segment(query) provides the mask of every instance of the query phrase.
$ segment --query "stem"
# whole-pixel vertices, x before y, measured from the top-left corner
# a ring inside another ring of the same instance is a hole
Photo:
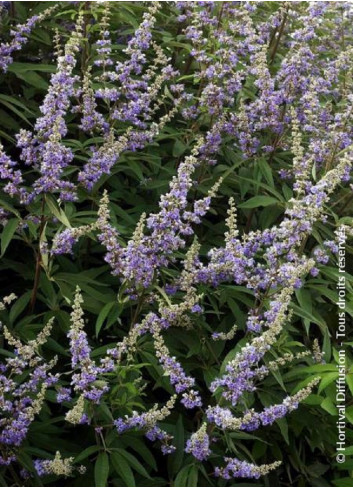
[[[89,56],[88,45],[88,43],[86,39],[87,35],[88,17],[86,12],[84,16],[83,33],[84,39],[84,44],[82,49],[81,62],[81,67],[82,73],[85,73],[87,69],[87,64]],[[86,1],[84,4],[84,10],[87,11],[90,9],[90,1]]]
[[[143,303],[144,295],[145,295],[145,291],[143,291],[141,295],[138,299],[138,301],[134,314],[131,319],[131,329],[136,323],[137,319],[142,307]]]
[[[341,27],[341,46],[343,53],[345,50],[345,40],[344,21],[344,12],[342,8],[341,17],[341,22],[342,20]],[[344,68],[343,73],[343,81],[342,85],[343,91],[343,97],[346,93],[346,74],[347,72]]]
[[[187,62],[184,68],[183,76],[187,75],[191,66],[191,65],[193,61],[192,57],[193,56],[189,55]]]
[[[278,32],[278,25],[273,31],[270,38],[269,43],[269,48],[271,48]]]
[[[45,204],[44,195],[42,199],[41,210],[41,219],[39,231],[39,242],[38,249],[36,257],[36,262],[34,282],[31,296],[30,305],[30,312],[33,313],[36,301],[40,277],[42,258],[40,250],[40,243],[42,235],[44,230],[45,223],[44,210]]]
[[[16,14],[15,7],[15,1],[11,1],[10,6],[10,14],[12,18],[15,18]]]
[[[224,6],[224,2],[222,2],[221,7],[219,12],[217,22],[218,20],[217,25],[217,31],[219,28],[221,23],[222,17]]]
[[[279,46],[280,40],[283,34],[285,25],[288,15],[288,6],[287,9],[285,13],[284,14],[278,33],[277,38],[270,57],[270,64],[272,64],[274,60],[275,56]]]

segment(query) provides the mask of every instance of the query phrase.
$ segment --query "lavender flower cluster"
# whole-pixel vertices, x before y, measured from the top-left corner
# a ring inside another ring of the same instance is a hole
[[[111,22],[117,5],[106,3],[92,7],[101,21],[94,40],[87,36],[87,12],[77,10],[75,26],[57,57],[57,70],[52,76],[32,131],[22,129],[16,136],[16,151],[0,143],[0,167],[1,191],[21,209],[24,223],[33,219],[32,209],[40,202],[42,212],[38,226],[41,265],[49,277],[63,254],[75,259],[77,242],[84,240],[99,243],[112,275],[118,279],[120,302],[138,304],[128,332],[99,358],[93,357],[82,308],[83,296],[79,287],[72,294],[72,310],[67,342],[70,359],[70,371],[53,375],[55,361],[45,361],[38,350],[50,334],[51,320],[37,338],[25,345],[4,328],[6,343],[14,347],[14,354],[1,365],[0,424],[1,466],[16,461],[16,450],[27,436],[28,429],[44,402],[46,389],[56,384],[57,402],[64,406],[67,425],[95,425],[95,407],[111,401],[113,378],[139,361],[138,352],[149,341],[162,376],[168,379],[170,397],[165,405],[117,413],[111,423],[118,438],[129,430],[141,430],[150,441],[157,441],[166,456],[176,450],[165,422],[179,401],[185,411],[197,409],[199,420],[183,449],[198,461],[207,461],[218,449],[218,435],[228,431],[250,431],[272,424],[293,412],[311,393],[320,379],[308,378],[306,386],[264,409],[244,408],[244,402],[272,372],[293,362],[312,363],[313,352],[305,350],[269,361],[291,318],[291,300],[310,275],[316,277],[338,245],[329,239],[309,257],[302,246],[314,231],[315,224],[328,220],[330,197],[350,180],[353,160],[351,43],[340,44],[342,33],[351,22],[352,6],[343,2],[282,3],[264,18],[261,14],[262,2],[170,2],[148,2],[138,27],[118,54]],[[159,138],[173,121],[185,128],[190,150],[178,163],[168,189],[161,197],[154,212],[142,212],[131,237],[117,229],[108,183],[125,154],[138,153],[159,142]],[[246,341],[233,351],[243,332],[235,325],[229,331],[212,331],[208,338],[224,342],[233,353],[205,389],[172,352],[167,338],[175,328],[193,329],[204,314],[204,289],[214,292],[226,283],[246,289],[254,300],[246,319]],[[257,230],[237,224],[238,195],[229,198],[223,244],[212,247],[205,257],[197,230],[222,192],[222,187],[241,165],[244,169],[263,159],[280,183],[292,189],[287,204],[274,190],[271,194],[283,210],[275,224]],[[174,58],[161,42],[157,27],[161,8],[172,10],[178,23],[179,36],[191,46],[184,72],[174,66]],[[223,456],[223,466],[215,468],[214,475],[226,479],[235,477],[258,478],[279,467],[279,461],[259,466],[234,457]],[[34,25],[51,15],[57,5],[11,31],[11,40],[0,45],[0,68],[5,71],[14,53],[25,43]],[[99,203],[94,220],[79,226],[72,226],[64,213],[64,203],[82,204],[82,195]],[[73,459],[63,459],[59,451],[54,460],[36,460],[37,474],[71,475]],[[90,142],[81,154],[70,145],[73,117],[81,138]],[[224,170],[221,157],[223,147],[237,154],[237,164]],[[213,175],[205,193],[198,193],[203,174]],[[86,42],[93,46],[93,55],[82,62]],[[280,151],[290,155],[282,166],[275,157]],[[51,197],[55,196],[55,214],[48,218],[53,208]],[[322,361],[316,344],[315,360]]]
[[[15,28],[10,30],[11,40],[7,42],[1,42],[0,47],[0,70],[6,72],[8,66],[14,61],[13,57],[13,53],[22,49],[23,45],[28,42],[28,37],[31,33],[35,26],[50,16],[56,9],[58,5],[54,5],[40,13],[29,18],[25,24],[18,24]]]
[[[1,411],[0,430],[0,442],[4,448],[1,453],[0,460],[0,465],[8,465],[16,460],[15,449],[19,447],[27,435],[29,427],[41,409],[44,401],[47,388],[57,382],[58,378],[51,372],[56,362],[55,358],[47,363],[40,355],[37,349],[45,343],[52,329],[54,321],[50,320],[34,341],[33,339],[26,345],[12,335],[8,329],[4,326],[4,336],[7,341],[14,349],[14,355],[6,359],[0,366],[1,375],[0,380],[1,389],[0,404]],[[0,305],[3,310],[17,297],[13,294],[4,298]]]

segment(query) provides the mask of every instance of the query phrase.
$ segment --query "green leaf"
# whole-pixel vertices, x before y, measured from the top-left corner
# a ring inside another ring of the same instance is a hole
[[[47,91],[48,87],[48,82],[37,73],[33,71],[28,71],[24,72],[17,72],[15,73],[18,78],[24,81],[30,85],[36,88]]]
[[[82,461],[88,458],[88,457],[94,453],[95,453],[100,450],[100,447],[98,445],[94,445],[86,448],[75,458],[74,462],[77,463]]]
[[[50,210],[55,217],[67,227],[71,229],[71,225],[66,215],[63,210],[59,208],[59,207],[55,201],[52,197],[47,195],[46,198],[46,203],[47,203]]]
[[[1,207],[2,207],[8,211],[15,215],[19,218],[20,218],[20,215],[18,211],[12,206],[7,202],[1,199],[0,198],[0,203]]]
[[[180,471],[175,479],[174,484],[175,487],[187,487],[187,482],[190,470],[192,466],[190,465],[186,465],[188,466],[183,467]]]
[[[279,202],[276,198],[268,196],[255,196],[243,203],[238,205],[239,208],[251,209],[259,207],[264,207],[275,204],[278,204]]]
[[[352,477],[346,477],[344,478],[336,479],[332,481],[333,484],[338,487],[352,487],[353,480]]]
[[[186,151],[187,147],[183,142],[177,139],[174,144],[173,149],[173,157],[179,157]]]
[[[268,163],[265,158],[261,158],[258,160],[258,164],[262,174],[267,182],[271,187],[274,187],[274,183],[271,166]]]
[[[276,420],[276,424],[279,426],[281,433],[287,444],[288,445],[290,444],[288,434],[288,423],[286,419],[285,418],[281,418],[281,419]]]
[[[188,477],[188,482],[187,486],[190,487],[197,487],[198,479],[198,467],[195,465],[193,465],[190,470]]]
[[[94,473],[95,485],[98,487],[106,487],[109,473],[109,460],[108,456],[106,452],[101,452],[98,456],[95,464]]]
[[[17,459],[20,464],[28,470],[32,472],[34,468],[32,460],[30,456],[23,450],[17,455]]]
[[[95,327],[96,334],[97,338],[104,322],[113,306],[115,305],[115,302],[110,302],[104,306],[101,310],[98,316]]]
[[[127,435],[125,435],[124,439],[129,441],[129,446],[144,460],[144,464],[147,465],[157,472],[158,468],[155,460],[152,454],[146,445],[146,444],[136,437],[131,436]]]
[[[13,237],[15,233],[19,223],[19,219],[17,218],[13,218],[8,221],[4,227],[4,228],[1,234],[1,257],[4,256],[5,252]]]
[[[303,319],[303,318],[307,319],[311,322],[318,325],[324,334],[327,329],[327,326],[324,320],[320,317],[318,317],[318,313],[317,312],[313,313],[310,313],[301,307],[300,307],[295,304],[291,303],[291,307],[296,315],[300,318]]]
[[[135,487],[135,481],[133,473],[129,464],[126,460],[126,458],[122,456],[117,453],[112,453],[110,457],[113,466],[115,470],[125,483],[127,487]]]
[[[121,456],[124,457],[131,467],[138,473],[144,477],[148,479],[152,479],[151,477],[143,466],[138,460],[137,458],[125,450],[117,448],[118,449],[111,449],[115,452],[120,453]]]
[[[29,120],[23,115],[22,111],[18,110],[14,105],[5,100],[2,100],[1,97],[1,93],[0,96],[0,103],[1,103],[15,114],[20,118],[26,122],[26,123],[30,124]]]
[[[326,398],[321,404],[322,409],[323,409],[333,416],[336,416],[337,414],[337,409],[335,405],[331,399],[330,398]]]
[[[172,475],[177,474],[181,468],[184,456],[184,432],[183,419],[181,415],[179,415],[178,420],[175,427],[175,432],[174,443],[176,447],[176,451],[172,454],[170,458],[171,470]]]
[[[338,372],[331,372],[333,373],[328,373],[321,376],[322,378],[318,390],[318,394],[320,394],[325,388],[331,384],[336,380],[338,376]]]
[[[346,380],[347,386],[348,386],[352,396],[353,394],[353,377],[351,373],[347,375],[346,376]]]
[[[43,72],[52,73],[56,71],[57,69],[56,65],[51,65],[39,63],[27,63],[13,62],[8,67],[8,71],[16,74],[21,73],[25,73],[31,71],[39,71]]]
[[[19,298],[14,304],[11,308],[9,316],[10,322],[12,325],[15,320],[23,311],[27,305],[30,299],[32,292],[28,291]]]

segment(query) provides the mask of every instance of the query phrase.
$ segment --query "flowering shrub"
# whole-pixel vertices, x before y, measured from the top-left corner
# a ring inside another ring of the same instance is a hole
[[[350,240],[353,234],[351,169],[353,161],[352,8],[348,2],[35,2],[3,2],[1,9],[2,38],[0,46],[0,178],[2,332],[0,391],[0,460],[2,485],[153,486],[233,486],[257,478],[256,485],[352,485],[352,449],[348,449],[345,464],[335,463],[337,409],[335,405],[338,352],[344,346],[337,334],[337,255],[343,239],[346,247],[347,267],[345,277],[347,326],[353,314]],[[349,352],[347,347],[347,395],[353,392]],[[348,403],[344,416],[353,421],[353,407]],[[353,435],[347,429],[347,448]]]

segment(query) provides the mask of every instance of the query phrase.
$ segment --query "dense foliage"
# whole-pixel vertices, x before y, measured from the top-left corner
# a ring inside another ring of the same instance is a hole
[[[353,415],[352,342],[348,341],[353,315],[353,216],[351,173],[353,158],[353,39],[352,4],[343,2],[3,2],[0,6],[0,197],[1,247],[0,480],[1,486],[240,486],[351,486],[353,482]],[[345,349],[347,391],[345,463],[336,462],[337,421],[336,382],[340,374],[337,365],[341,349]],[[339,326],[338,285],[340,248],[347,254],[344,278],[346,338],[336,337]]]

